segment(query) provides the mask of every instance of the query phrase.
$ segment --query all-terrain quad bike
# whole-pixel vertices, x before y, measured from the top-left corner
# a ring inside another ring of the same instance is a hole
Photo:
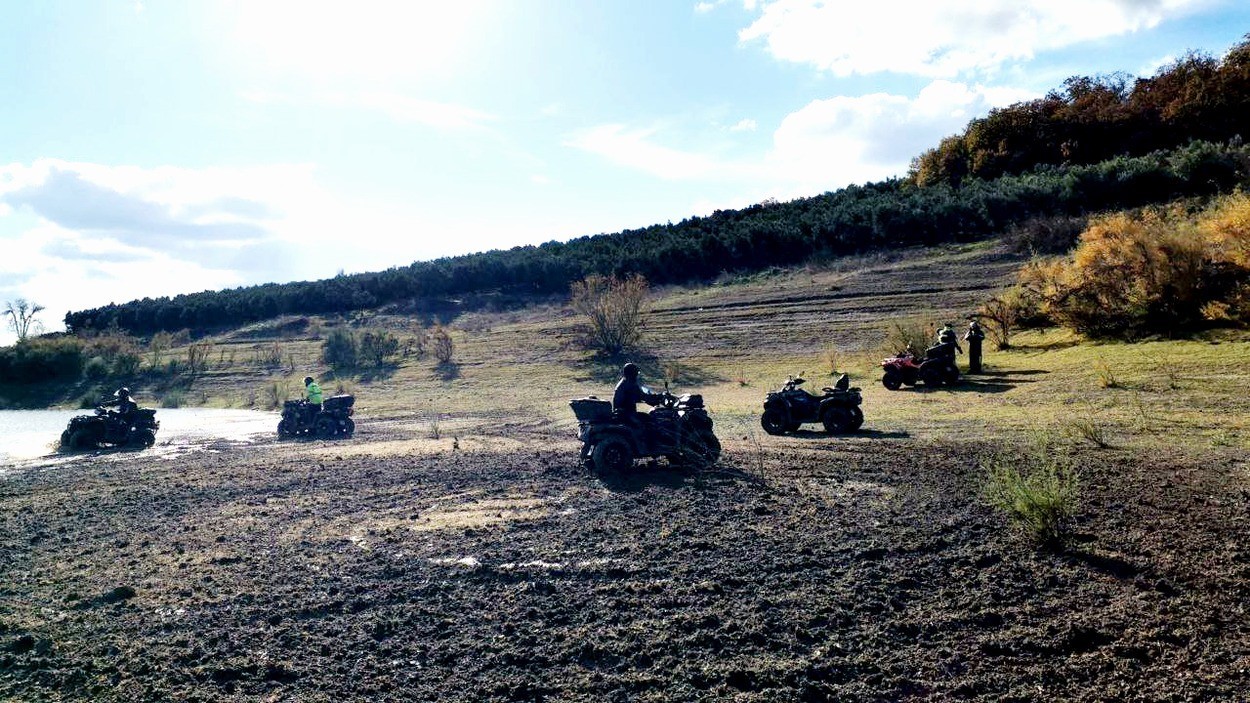
[[[126,416],[103,407],[96,407],[93,415],[80,415],[72,418],[60,438],[61,447],[68,450],[92,449],[101,446],[145,448],[155,444],[159,423],[155,418],[156,409],[136,409]]]
[[[844,373],[832,387],[822,388],[822,395],[815,395],[799,387],[806,382],[801,376],[789,378],[781,389],[767,393],[761,418],[762,428],[770,435],[779,435],[798,430],[803,423],[821,422],[829,434],[852,432],[857,430],[863,425],[864,417],[861,407],[862,397],[860,389],[849,387],[849,377]]]
[[[593,397],[571,400],[570,405],[579,423],[578,438],[583,442],[580,459],[602,472],[621,472],[627,470],[637,458],[665,456],[672,465],[688,465],[701,468],[712,465],[719,459],[721,446],[713,431],[713,422],[707,412],[701,394],[675,396],[666,389],[658,405],[643,417],[637,417],[637,424],[613,413],[611,402]]]
[[[953,385],[959,381],[960,375],[955,359],[955,344],[949,342],[938,344],[926,350],[923,358],[909,352],[882,360],[883,375],[882,383],[888,390],[898,390],[902,385],[913,386],[922,381],[927,386],[938,387],[944,385]]]
[[[352,437],[355,426],[353,418],[354,395],[339,395],[324,399],[320,409],[305,400],[289,400],[285,402],[281,420],[278,425],[277,432],[280,438],[315,436],[324,439],[339,437]]]

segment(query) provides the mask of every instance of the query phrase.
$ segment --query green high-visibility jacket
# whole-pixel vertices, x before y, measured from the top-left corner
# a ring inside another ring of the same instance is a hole
[[[306,389],[308,402],[316,404],[321,404],[323,401],[323,394],[321,388],[315,381],[307,385]]]

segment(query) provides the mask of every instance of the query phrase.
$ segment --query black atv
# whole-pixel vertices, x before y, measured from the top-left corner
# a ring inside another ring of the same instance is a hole
[[[571,400],[570,405],[579,423],[578,438],[583,442],[580,459],[600,472],[621,472],[627,470],[637,458],[665,456],[672,465],[687,465],[700,468],[712,465],[719,459],[721,446],[713,431],[713,423],[699,394],[675,396],[665,389],[659,404],[635,424],[613,413],[611,402],[593,397]]]
[[[280,438],[302,437],[315,437],[323,439],[338,437],[352,437],[355,426],[353,418],[354,395],[338,395],[325,399],[320,408],[305,400],[289,400],[285,402],[281,419],[276,430]]]
[[[103,407],[96,407],[93,415],[80,415],[72,418],[60,438],[60,446],[66,450],[77,450],[94,449],[101,446],[142,448],[151,447],[155,442],[159,423],[155,418],[156,409],[136,409],[127,416]]]
[[[849,388],[849,377],[843,373],[833,387],[822,388],[822,395],[815,395],[799,387],[806,382],[803,377],[790,377],[780,389],[767,394],[761,419],[762,428],[770,435],[778,435],[796,431],[805,423],[821,422],[828,433],[833,434],[857,431],[862,425],[865,418],[861,409],[862,398],[860,388]]]

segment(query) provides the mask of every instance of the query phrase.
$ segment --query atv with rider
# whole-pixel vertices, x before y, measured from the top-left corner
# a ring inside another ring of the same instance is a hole
[[[94,449],[100,446],[144,448],[154,445],[159,424],[155,417],[156,409],[139,408],[130,397],[128,389],[122,387],[112,398],[101,401],[91,415],[80,415],[72,418],[60,438],[60,446],[66,450]],[[118,406],[118,410],[108,409],[110,405]]]
[[[571,400],[570,405],[579,423],[578,438],[582,441],[581,460],[602,472],[622,472],[631,467],[636,458],[665,456],[671,465],[688,465],[700,468],[714,464],[719,458],[721,446],[713,431],[713,424],[700,394],[674,395],[669,392],[666,384],[665,392],[655,395],[656,405],[649,413],[632,418],[613,412],[612,402],[593,397]]]
[[[791,376],[780,389],[767,394],[761,419],[762,428],[770,435],[779,435],[798,430],[803,423],[821,422],[828,433],[832,434],[854,432],[862,426],[865,417],[861,409],[862,397],[860,389],[849,387],[849,377],[843,373],[833,387],[822,387],[822,395],[815,395],[801,388],[806,381],[802,376]]]
[[[351,437],[354,432],[354,395],[337,395],[326,399],[320,405],[303,400],[289,400],[285,402],[281,419],[278,425],[277,431],[279,438],[302,437],[314,437],[325,439],[340,437]]]

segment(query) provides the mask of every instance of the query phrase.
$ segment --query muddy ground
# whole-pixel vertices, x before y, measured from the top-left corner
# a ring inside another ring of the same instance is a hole
[[[719,472],[689,473],[642,465],[634,476],[606,479],[582,471],[566,434],[530,427],[432,442],[399,424],[363,425],[350,442],[263,443],[160,460],[152,455],[98,453],[0,478],[0,700],[539,701],[1245,700],[1250,689],[1250,466],[1233,452],[1143,458],[1112,450],[1082,452],[1083,503],[1074,546],[1060,554],[1033,549],[980,500],[975,458],[988,447],[875,434],[840,440],[813,433],[785,439],[726,438],[727,456]]]

